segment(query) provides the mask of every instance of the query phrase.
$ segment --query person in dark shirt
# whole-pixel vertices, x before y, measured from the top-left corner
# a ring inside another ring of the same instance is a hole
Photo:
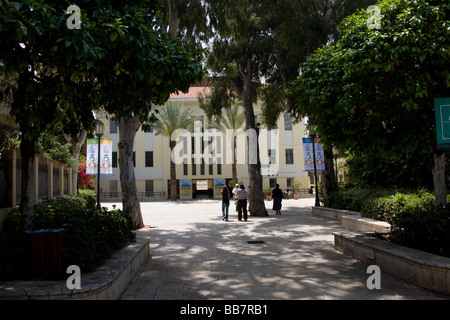
[[[273,203],[273,207],[272,209],[276,211],[275,215],[280,215],[281,213],[282,201],[283,195],[282,191],[279,187],[279,184],[276,184],[276,187],[273,189],[272,194]]]

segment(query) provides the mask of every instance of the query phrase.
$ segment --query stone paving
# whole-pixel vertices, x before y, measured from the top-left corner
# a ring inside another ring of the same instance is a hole
[[[368,289],[366,283],[369,276],[366,272],[366,267],[354,259],[335,250],[333,232],[342,229],[340,222],[319,217],[312,217],[311,208],[315,199],[308,198],[297,200],[283,200],[282,215],[274,215],[270,201],[265,201],[270,217],[250,217],[248,222],[237,221],[237,215],[231,203],[229,222],[221,221],[221,201],[182,201],[142,202],[141,207],[145,224],[151,226],[150,257],[121,296],[121,300],[205,300],[220,299],[235,300],[239,299],[254,300],[266,299],[277,300],[291,300],[298,299],[321,300],[422,299],[449,299],[450,297],[441,295],[422,289],[381,272],[381,289]],[[263,241],[263,243],[247,243],[251,241]],[[102,204],[109,207],[114,204]]]

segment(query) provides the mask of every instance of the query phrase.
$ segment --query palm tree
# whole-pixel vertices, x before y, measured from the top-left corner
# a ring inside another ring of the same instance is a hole
[[[245,128],[245,115],[243,112],[239,112],[239,107],[240,106],[236,105],[230,108],[226,108],[225,117],[221,117],[217,119],[212,123],[210,125],[211,128],[217,129],[222,132],[226,132],[229,138],[233,140],[233,155],[232,174],[232,178],[234,181],[238,181],[237,176],[237,159],[236,155],[237,141],[237,137]]]
[[[179,129],[185,129],[191,132],[194,126],[194,119],[192,116],[192,110],[188,109],[182,110],[182,104],[175,102],[169,101],[163,109],[159,110],[158,121],[153,124],[153,126],[156,135],[162,135],[169,138],[169,146],[172,154],[176,144],[176,140],[173,141],[174,135]],[[170,171],[170,187],[171,201],[176,200],[177,196],[176,171],[176,166],[174,160],[171,156]]]

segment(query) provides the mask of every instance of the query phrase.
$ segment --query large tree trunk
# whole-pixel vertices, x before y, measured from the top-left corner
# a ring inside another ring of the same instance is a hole
[[[325,171],[323,171],[322,176],[322,182],[323,180],[322,187],[323,195],[324,197],[328,197],[331,193],[337,190],[337,184],[334,167],[332,149],[326,149],[324,150],[325,164]]]
[[[237,171],[237,156],[236,152],[237,146],[237,138],[235,135],[233,138],[233,156],[232,173],[232,178],[235,182],[236,183],[238,182]]]
[[[34,181],[34,172],[35,150],[36,139],[30,140],[23,138],[20,144],[21,156],[21,199],[19,209],[22,215],[25,219],[27,225],[31,225],[33,217],[33,206],[35,203],[35,193],[33,179]]]
[[[76,141],[74,140],[70,137],[66,136],[66,141],[73,144],[71,145],[70,152],[71,154],[74,159],[74,164],[72,168],[72,195],[76,195],[77,194],[78,186],[78,174],[79,160],[79,156],[81,151],[81,147],[82,147],[87,137],[87,132],[88,131],[84,130],[77,135]]]
[[[127,212],[131,215],[133,222],[135,228],[142,228],[144,225],[139,201],[137,192],[133,160],[133,149],[135,136],[137,131],[141,126],[141,122],[137,116],[133,116],[125,119],[121,118],[118,124],[119,128],[119,137],[118,146],[119,156],[118,160],[120,168],[120,176],[122,192],[122,198],[123,210]]]
[[[269,216],[265,206],[262,184],[261,166],[259,154],[258,131],[255,124],[255,118],[252,100],[252,68],[251,61],[248,61],[245,70],[240,66],[242,75],[244,79],[243,98],[246,122],[246,127],[249,132],[250,128],[256,132],[256,148],[252,145],[248,145],[249,155],[248,153],[249,159],[256,159],[256,161],[249,161],[248,165],[249,183],[249,211],[252,216]],[[254,151],[257,154],[252,154]],[[253,152],[249,151],[253,149]]]
[[[170,195],[171,201],[175,201],[177,199],[177,195],[176,166],[173,160],[171,158],[170,165]],[[176,141],[174,141],[170,140],[169,144],[171,152],[171,154],[173,154],[173,150],[176,145]]]
[[[446,204],[446,190],[445,171],[446,159],[445,152],[441,151],[434,152],[434,166],[432,170],[433,175],[434,187],[435,199],[435,203],[437,206],[442,205],[442,206]]]

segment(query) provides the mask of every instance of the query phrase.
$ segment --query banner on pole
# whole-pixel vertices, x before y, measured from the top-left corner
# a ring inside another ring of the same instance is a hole
[[[314,140],[311,138],[303,138],[303,145],[304,165],[304,171],[314,171],[313,158],[312,141]]]
[[[89,175],[96,175],[98,170],[97,168],[98,160],[98,139],[87,139],[87,143],[86,162],[86,174]]]
[[[100,169],[101,174],[107,175],[111,175],[113,174],[112,163],[112,139],[101,139],[101,165]]]
[[[324,148],[322,144],[320,144],[320,138],[316,138],[314,140],[315,146],[315,150],[316,170],[319,171],[325,171],[325,163]]]
[[[100,147],[100,174],[113,174],[112,165],[112,139],[100,139],[101,144]],[[97,175],[98,169],[98,138],[92,139],[87,139],[86,166],[86,175]]]
[[[304,165],[304,171],[314,171],[313,143],[313,138],[303,138],[303,143]],[[325,171],[324,152],[323,145],[320,144],[320,138],[315,138],[314,141],[315,156],[316,164],[316,171]]]

